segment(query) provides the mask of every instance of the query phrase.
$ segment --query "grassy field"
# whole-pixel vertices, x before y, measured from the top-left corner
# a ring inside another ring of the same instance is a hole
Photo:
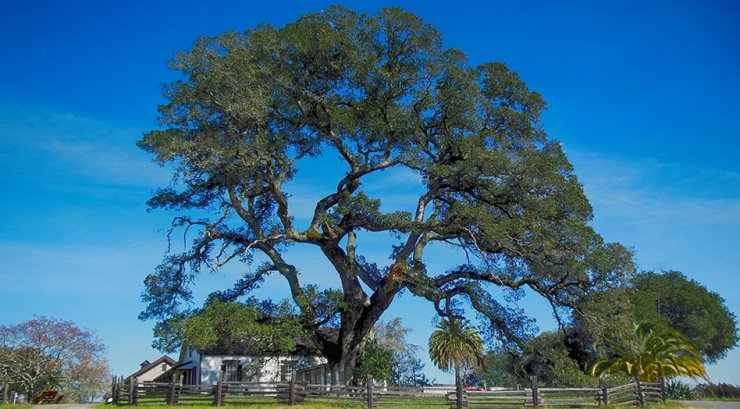
[[[333,405],[306,403],[307,404],[299,404],[292,406],[269,403],[261,404],[256,404],[242,405],[232,404],[224,405],[224,409],[345,409],[356,409],[363,408],[363,405]],[[695,408],[684,403],[678,402],[670,401],[665,404],[658,404],[648,405],[647,408],[654,409],[690,409]],[[214,409],[214,405],[203,405],[190,404],[186,405],[175,405],[182,409]],[[138,404],[135,408],[142,409],[167,406],[163,404]],[[626,406],[608,405],[598,406],[598,409],[624,409]],[[427,408],[430,406],[424,406],[422,402],[420,405],[408,406],[404,405],[403,408]],[[110,409],[112,405],[98,404],[95,409]],[[15,405],[13,409],[26,409]],[[446,406],[434,406],[438,408],[446,408]],[[0,405],[0,409],[5,407]],[[123,407],[128,405],[118,405]],[[382,407],[392,407],[383,405]]]
[[[351,409],[357,409],[364,407],[361,405],[349,406],[317,404],[299,404],[292,406],[273,403],[256,403],[243,405],[233,404],[224,405],[221,407],[228,409]],[[187,405],[176,405],[177,408],[186,409],[215,409],[214,405],[185,404]],[[155,408],[161,408],[168,405],[162,404],[140,404],[135,406],[138,409]],[[112,405],[98,404],[95,409],[110,409]],[[117,405],[120,407],[124,407],[129,405]]]

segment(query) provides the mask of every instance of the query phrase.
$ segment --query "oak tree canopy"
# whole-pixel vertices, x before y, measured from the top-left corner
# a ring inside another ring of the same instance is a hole
[[[492,335],[505,342],[517,342],[527,335],[528,317],[501,297],[502,291],[515,296],[525,288],[545,298],[556,312],[573,305],[586,293],[622,284],[633,269],[630,253],[620,244],[606,243],[589,225],[593,211],[559,143],[547,137],[539,119],[546,102],[503,63],[493,62],[471,67],[462,51],[443,47],[439,32],[412,14],[393,7],[369,16],[335,6],[280,28],[264,25],[245,31],[198,38],[191,49],[178,53],[170,63],[182,78],[165,86],[166,103],[159,107],[161,128],[146,133],[138,145],[173,170],[173,182],[150,198],[149,206],[178,212],[172,227],[195,237],[184,252],[169,254],[146,280],[144,319],[168,320],[181,315],[192,297],[190,286],[196,274],[232,263],[254,263],[256,253],[269,261],[252,267],[233,287],[211,296],[229,302],[252,294],[268,274],[279,274],[287,281],[300,323],[318,349],[338,367],[340,381],[348,382],[371,329],[402,289],[430,301],[442,317],[454,314],[457,300],[466,303],[485,318]],[[285,184],[295,177],[302,159],[339,157],[345,172],[333,191],[313,204],[310,222],[298,223]],[[363,179],[391,168],[401,168],[417,174],[426,189],[408,211],[386,212],[381,207],[382,199],[363,190]],[[317,247],[332,265],[341,282],[340,290],[319,290],[310,283],[325,271],[306,271],[284,258],[288,245]],[[364,232],[388,233],[398,241],[388,249],[388,266],[368,264],[357,249]],[[425,250],[432,243],[461,249],[459,258],[441,269],[427,265]]]

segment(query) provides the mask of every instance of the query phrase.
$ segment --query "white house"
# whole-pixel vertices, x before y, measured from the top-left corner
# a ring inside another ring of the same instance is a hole
[[[187,384],[200,384],[204,385],[217,384],[220,375],[224,381],[231,382],[236,381],[259,382],[283,382],[288,381],[295,376],[297,381],[305,381],[318,384],[330,384],[332,379],[332,372],[330,366],[325,358],[316,356],[298,355],[259,356],[243,354],[236,350],[226,350],[202,351],[192,347],[183,347],[178,362],[175,367],[182,375],[182,383]]]

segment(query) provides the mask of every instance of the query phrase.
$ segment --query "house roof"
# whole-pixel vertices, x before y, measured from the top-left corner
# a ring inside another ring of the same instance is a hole
[[[166,363],[170,366],[174,366],[176,363],[176,361],[166,355],[164,355],[158,359],[153,362],[146,365],[142,367],[137,371],[132,374],[128,377],[126,379],[136,378],[154,368],[160,364]],[[149,361],[144,361],[147,362]]]

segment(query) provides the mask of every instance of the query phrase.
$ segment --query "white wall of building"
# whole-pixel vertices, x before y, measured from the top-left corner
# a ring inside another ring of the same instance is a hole
[[[241,368],[242,380],[249,382],[281,382],[281,365],[292,362],[293,370],[300,371],[309,368],[314,368],[327,363],[326,359],[322,357],[292,356],[255,357],[239,355],[203,355],[195,348],[184,347],[180,355],[179,369],[186,372],[187,378],[182,380],[187,384],[195,384],[212,385],[217,383],[223,366],[226,361],[236,362]],[[330,380],[330,375],[325,377]],[[320,383],[330,383],[326,381]]]
[[[250,382],[278,382],[282,379],[280,371],[281,365],[295,360],[295,369],[301,369],[327,362],[324,358],[316,357],[307,357],[303,356],[297,357],[288,356],[272,357],[250,357],[231,355],[208,355],[200,358],[200,374],[199,378],[201,384],[217,384],[221,368],[225,361],[237,361],[242,368],[243,380]]]
[[[147,382],[152,381],[156,378],[161,375],[172,367],[172,366],[165,362],[161,362],[163,363],[158,364],[146,372],[137,376],[138,382]]]

